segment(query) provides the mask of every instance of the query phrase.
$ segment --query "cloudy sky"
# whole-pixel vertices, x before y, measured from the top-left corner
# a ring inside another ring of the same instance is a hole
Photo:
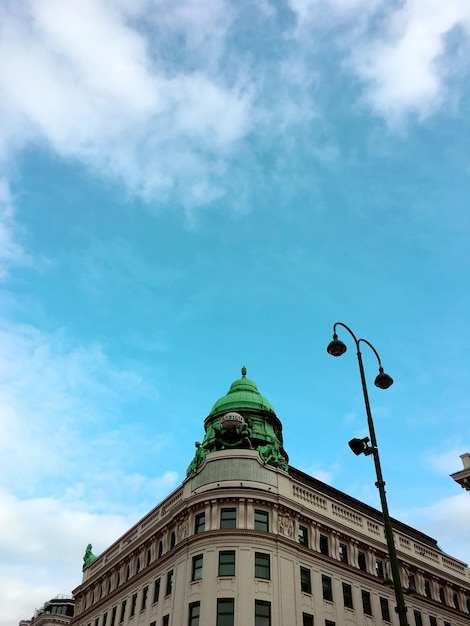
[[[339,333],[350,349],[340,360],[325,353],[334,322],[341,321],[374,344],[395,384],[385,392],[373,387],[377,361],[365,345],[364,357],[391,514],[438,539],[441,549],[466,562],[470,561],[470,496],[448,476],[462,467],[459,455],[470,450],[470,140],[470,5],[468,0],[252,0],[243,3],[220,0],[2,0],[0,10],[0,626],[11,626],[57,593],[67,594],[80,583],[82,558],[87,542],[99,553],[182,481],[210,408],[240,374],[242,364],[278,412],[291,464],[378,508],[372,460],[350,454],[347,440],[368,434],[357,363],[348,333]]]

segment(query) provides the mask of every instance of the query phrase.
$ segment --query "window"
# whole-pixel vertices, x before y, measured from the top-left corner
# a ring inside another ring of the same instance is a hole
[[[216,626],[234,626],[234,598],[218,598],[217,601],[217,615]]]
[[[137,558],[136,570],[136,574],[139,573],[140,569],[140,558]]]
[[[150,548],[147,552],[147,560],[146,565],[149,566],[151,562],[151,551]]]
[[[324,535],[321,534],[319,544],[320,548],[320,552],[325,555],[329,555],[329,544],[328,537]]]
[[[199,626],[200,608],[200,602],[194,602],[189,604],[189,609],[188,626]]]
[[[166,591],[166,596],[170,595],[172,593],[173,575],[173,570],[172,570],[167,574]]]
[[[271,626],[271,604],[272,603],[258,600],[255,600],[255,626]]]
[[[376,575],[380,578],[384,578],[384,574],[383,563],[381,560],[377,559],[376,562]]]
[[[194,557],[193,556],[192,563],[192,575],[191,580],[194,581],[202,579],[203,556],[202,554],[201,554]]]
[[[347,608],[353,609],[353,601],[352,586],[349,584],[343,582],[342,585],[344,606]]]
[[[451,626],[451,623],[447,621],[444,621],[444,626]]]
[[[131,607],[130,616],[132,616],[136,613],[135,612],[137,601],[137,593],[136,593],[132,595]]]
[[[445,595],[443,587],[440,587],[439,590],[439,594],[440,602],[444,605],[446,605],[446,602]]]
[[[348,548],[346,544],[340,542],[339,547],[339,557],[341,562],[348,564]]]
[[[175,531],[173,531],[171,532],[170,541],[170,549],[174,547],[176,543],[176,536]]]
[[[313,615],[305,613],[303,613],[302,618],[303,616],[302,626],[314,626],[314,620]]]
[[[99,618],[96,618],[95,621],[95,626],[98,626],[99,624]]]
[[[169,616],[168,614],[164,616],[163,617],[162,622],[162,626],[169,626]]]
[[[126,581],[129,580],[130,576],[130,567],[131,566],[127,565],[126,574]]]
[[[409,588],[408,586],[409,592],[410,593],[414,593],[416,592],[416,588],[415,575],[413,574],[409,574],[408,578],[408,582]]]
[[[336,626],[335,622],[327,619],[325,621],[325,626]]]
[[[156,626],[156,621],[151,621],[149,626]]]
[[[120,622],[123,622],[125,617],[126,607],[127,601],[125,598],[122,602],[121,609]]]
[[[237,512],[236,508],[222,508],[220,516],[220,528],[223,529],[232,528],[236,528],[236,524]]]
[[[453,602],[456,609],[460,610],[460,605],[458,595],[459,594],[455,593],[453,595]]]
[[[309,544],[308,539],[308,530],[307,528],[303,526],[299,526],[298,540],[300,544],[305,545],[303,546],[308,547]]]
[[[195,516],[195,533],[197,534],[203,532],[205,529],[205,513],[201,513]]]
[[[423,626],[422,616],[420,611],[416,610],[414,610],[414,614],[415,624],[417,626]]]
[[[111,622],[110,626],[114,626],[115,624],[116,614],[117,610],[117,606],[114,606],[112,610]]]
[[[437,622],[436,617],[432,616],[429,616],[429,618],[430,626],[437,626]]]
[[[155,603],[159,601],[160,590],[161,582],[160,584],[160,579],[157,579],[154,584],[154,590],[153,603]]]
[[[106,626],[107,619],[108,615],[107,611],[105,614],[104,612],[102,626]]]
[[[259,510],[255,510],[254,515],[254,529],[264,531],[269,531],[269,514],[267,511]]]
[[[235,576],[235,551],[219,551],[219,557],[218,576]]]
[[[120,585],[120,572],[118,572],[117,576],[116,587],[118,588]]]
[[[311,574],[310,569],[302,567],[300,567],[300,569],[301,590],[306,593],[311,594]]]
[[[158,557],[161,557],[163,554],[163,544],[162,540],[159,541],[158,550]]]
[[[359,569],[363,571],[367,571],[366,562],[366,556],[364,552],[360,551],[358,553],[358,563]]]
[[[380,603],[382,616],[383,620],[388,621],[390,621],[390,617],[389,604],[387,599],[382,597],[380,597]]]
[[[371,597],[370,593],[364,590],[361,591],[362,599],[363,611],[365,615],[372,615],[371,601]]]
[[[255,577],[265,579],[270,579],[270,555],[256,552],[255,555]]]
[[[323,599],[330,601],[333,601],[332,585],[332,581],[331,577],[324,575],[322,575],[322,585]]]
[[[146,608],[148,593],[148,586],[144,587],[142,595],[141,610],[143,610]]]
[[[425,580],[424,587],[426,597],[431,598],[431,593],[430,582],[427,580]]]

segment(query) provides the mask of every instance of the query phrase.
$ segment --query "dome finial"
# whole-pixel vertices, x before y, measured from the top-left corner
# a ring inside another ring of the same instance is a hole
[[[244,365],[241,369],[241,371],[242,377],[246,377],[246,375],[247,371],[245,366]]]

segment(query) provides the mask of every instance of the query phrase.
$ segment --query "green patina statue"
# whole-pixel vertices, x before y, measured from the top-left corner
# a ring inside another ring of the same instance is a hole
[[[92,552],[92,544],[88,544],[83,559],[83,568],[84,568],[91,563],[97,558]]]

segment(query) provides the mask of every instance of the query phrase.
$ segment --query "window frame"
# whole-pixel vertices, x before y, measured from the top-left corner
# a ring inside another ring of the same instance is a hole
[[[298,542],[305,547],[309,547],[308,527],[301,525],[299,525],[298,538]]]
[[[333,602],[333,584],[332,577],[322,573],[322,596],[325,601]]]
[[[271,626],[271,602],[262,600],[255,599],[255,626]],[[261,613],[262,609],[267,609],[267,615]]]
[[[195,516],[195,534],[199,534],[205,531],[206,516],[205,511],[196,515]]]
[[[254,514],[254,529],[264,532],[269,532],[269,511],[261,509],[255,509]]]
[[[363,611],[364,615],[373,616],[372,607],[371,593],[370,592],[365,590],[361,590],[361,594]]]
[[[342,583],[343,599],[343,603],[345,608],[354,609],[353,588],[351,584],[343,581]]]
[[[170,570],[167,574],[166,585],[166,590],[165,597],[171,595],[173,586],[173,575],[174,571]]]
[[[235,602],[234,598],[217,598],[216,613],[216,626],[234,626],[235,608]],[[222,605],[224,604],[230,607],[228,610],[222,611]]]
[[[220,550],[218,553],[218,577],[231,577],[235,576],[236,568],[236,550]],[[228,571],[223,571],[225,567]],[[232,557],[229,561],[228,557]]]
[[[254,574],[255,578],[267,580],[271,580],[271,563],[270,554],[268,553],[255,552],[255,563]]]
[[[202,579],[203,561],[203,554],[199,554],[192,557],[191,580],[191,582],[197,581]]]
[[[200,620],[200,601],[190,602],[188,609],[188,626],[199,626]],[[192,613],[194,609],[197,609],[197,615]]]
[[[310,595],[312,594],[311,569],[300,565],[300,583],[302,592]]]
[[[220,510],[220,529],[231,529],[237,527],[237,507],[222,507]]]

